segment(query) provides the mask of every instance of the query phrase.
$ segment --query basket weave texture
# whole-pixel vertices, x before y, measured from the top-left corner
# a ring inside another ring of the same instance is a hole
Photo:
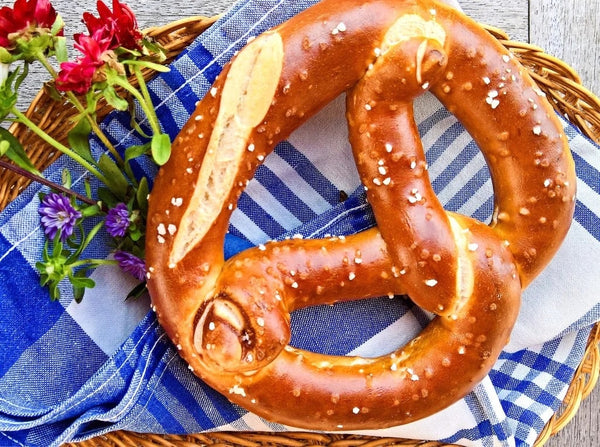
[[[65,447],[188,447],[202,445],[255,447],[269,445],[297,447],[309,445],[328,445],[334,447],[354,447],[405,446],[438,447],[449,445],[440,442],[334,434],[296,433],[210,433],[190,435],[168,435],[140,434],[122,431],[118,431],[76,444],[66,444]],[[600,99],[582,86],[578,74],[562,61],[545,53],[541,48],[525,43],[512,41],[503,31],[487,26],[488,31],[513,53],[528,70],[540,88],[547,96],[556,110],[562,114],[592,140],[600,143]],[[600,371],[600,324],[596,324],[589,337],[585,355],[570,386],[561,408],[549,421],[534,445],[541,446],[552,436],[560,431],[575,415],[582,401],[591,393],[597,382]],[[146,34],[153,37],[166,49],[168,63],[219,17],[198,16],[184,19],[167,25],[146,30]],[[26,114],[43,129],[61,142],[66,142],[70,119],[76,111],[60,101],[54,100],[42,90],[32,103]],[[9,129],[22,143],[35,165],[41,170],[53,162],[60,154],[53,151],[49,153],[47,145],[24,126],[16,124]],[[10,170],[0,167],[0,211],[29,184],[26,179]],[[101,105],[98,114],[101,119],[111,110],[107,105]],[[153,73],[145,73],[149,78]]]

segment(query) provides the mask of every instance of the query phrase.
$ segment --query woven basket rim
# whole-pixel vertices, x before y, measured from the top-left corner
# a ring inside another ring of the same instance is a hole
[[[232,446],[285,445],[301,447],[305,445],[360,446],[381,446],[385,445],[422,446],[430,447],[448,445],[437,442],[389,438],[365,437],[361,436],[296,432],[276,433],[234,433],[220,432],[180,436],[174,435],[139,434],[118,430],[83,442],[64,444],[68,447],[107,446],[133,447],[208,445]],[[581,79],[574,69],[559,59],[545,53],[543,49],[532,44],[514,41],[501,29],[483,25],[495,38],[517,56],[530,72],[542,91],[546,93],[554,107],[593,141],[600,143],[600,99],[581,84]],[[564,428],[576,414],[580,404],[592,391],[597,383],[600,372],[600,321],[592,327],[584,357],[575,374],[561,408],[554,414],[538,437],[535,446],[542,446],[554,435]],[[171,60],[196,37],[216,21],[221,15],[189,17],[145,30],[145,33],[155,38],[164,45]],[[28,116],[33,116],[42,121],[62,122],[56,118],[57,114],[69,116],[68,112],[49,102],[43,89],[34,99],[27,112]],[[10,173],[0,170],[0,210],[23,190],[27,183],[21,179],[10,178]],[[53,161],[58,154],[45,154],[32,157],[37,166],[45,167]],[[16,135],[35,140],[23,127],[16,124],[9,128]],[[558,92],[553,90],[555,86],[561,86]],[[29,144],[30,148],[36,149],[36,144]],[[49,124],[45,130],[53,129]]]

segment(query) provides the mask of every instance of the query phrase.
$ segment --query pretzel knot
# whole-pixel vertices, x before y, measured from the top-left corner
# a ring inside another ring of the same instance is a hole
[[[552,108],[518,62],[486,32],[459,13],[433,1],[364,0],[324,0],[280,26],[254,39],[228,64],[175,141],[172,158],[160,171],[151,196],[147,242],[148,286],[160,322],[196,375],[234,402],[270,420],[299,427],[328,430],[378,428],[407,423],[443,409],[469,392],[489,371],[507,341],[518,313],[521,292],[551,259],[568,231],[574,207],[575,173],[564,134]],[[224,262],[223,243],[232,210],[256,168],[278,143],[335,97],[347,92],[347,120],[354,157],[378,226],[348,237],[274,242],[245,251]],[[290,347],[289,312],[302,307],[385,295],[406,293],[419,307],[437,315],[415,339],[398,350],[377,358],[327,356]],[[413,115],[412,101],[429,89],[463,124],[479,146],[488,163],[495,194],[495,212],[489,225],[443,209],[429,182],[426,160]]]

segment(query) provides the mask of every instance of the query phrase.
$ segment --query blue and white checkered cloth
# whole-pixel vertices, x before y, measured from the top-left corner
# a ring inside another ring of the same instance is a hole
[[[289,429],[263,420],[230,403],[193,376],[157,323],[146,297],[131,303],[123,299],[134,284],[114,267],[102,267],[92,274],[98,285],[78,304],[74,303],[68,286],[64,286],[60,302],[51,302],[46,290],[40,287],[34,263],[40,258],[43,236],[37,211],[39,186],[33,185],[0,214],[0,445],[45,446],[86,439],[113,430],[177,434],[227,430],[271,431]],[[549,418],[557,410],[583,354],[590,328],[600,317],[600,299],[597,291],[600,263],[600,150],[565,122],[577,166],[579,192],[575,220],[563,247],[550,267],[525,292],[522,311],[511,341],[488,377],[470,395],[444,411],[420,422],[368,434],[437,440],[468,445],[531,445]],[[343,98],[339,98],[301,128],[269,156],[242,197],[231,223],[227,253],[270,239],[297,233],[312,236],[353,233],[373,225],[348,148]],[[163,128],[174,137],[227,60],[251,37],[295,14],[316,0],[242,0],[186,50],[169,71],[150,84]],[[427,323],[427,316],[402,298],[387,298],[302,310],[293,315],[294,345],[334,354],[375,355],[407,341]],[[419,128],[426,146],[432,182],[445,207],[487,221],[492,213],[492,189],[483,158],[462,126],[429,95],[416,105]],[[121,148],[137,143],[126,116],[112,114],[105,127]],[[56,180],[65,165],[74,171],[75,182],[80,184],[84,174],[63,157],[47,171]],[[101,242],[90,249],[96,257],[110,255]],[[152,169],[142,165],[135,167],[153,176]],[[340,203],[341,190],[350,198]]]

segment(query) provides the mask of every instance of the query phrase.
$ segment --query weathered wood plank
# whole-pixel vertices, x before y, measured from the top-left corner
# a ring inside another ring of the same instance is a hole
[[[516,40],[524,42],[528,42],[528,5],[526,0],[508,0],[493,2],[486,0],[458,0],[465,13],[481,23],[497,27],[509,34],[510,38]]]
[[[135,11],[140,27],[142,28],[164,24],[183,18],[197,15],[212,16],[222,13],[230,6],[234,3],[234,0],[205,0],[201,1],[179,0],[162,1],[152,0],[141,0],[129,3]]]
[[[597,94],[600,92],[600,2],[596,0],[530,0],[530,36],[531,42],[540,45],[547,53],[557,57],[570,65],[578,72],[582,79],[582,84]]]

